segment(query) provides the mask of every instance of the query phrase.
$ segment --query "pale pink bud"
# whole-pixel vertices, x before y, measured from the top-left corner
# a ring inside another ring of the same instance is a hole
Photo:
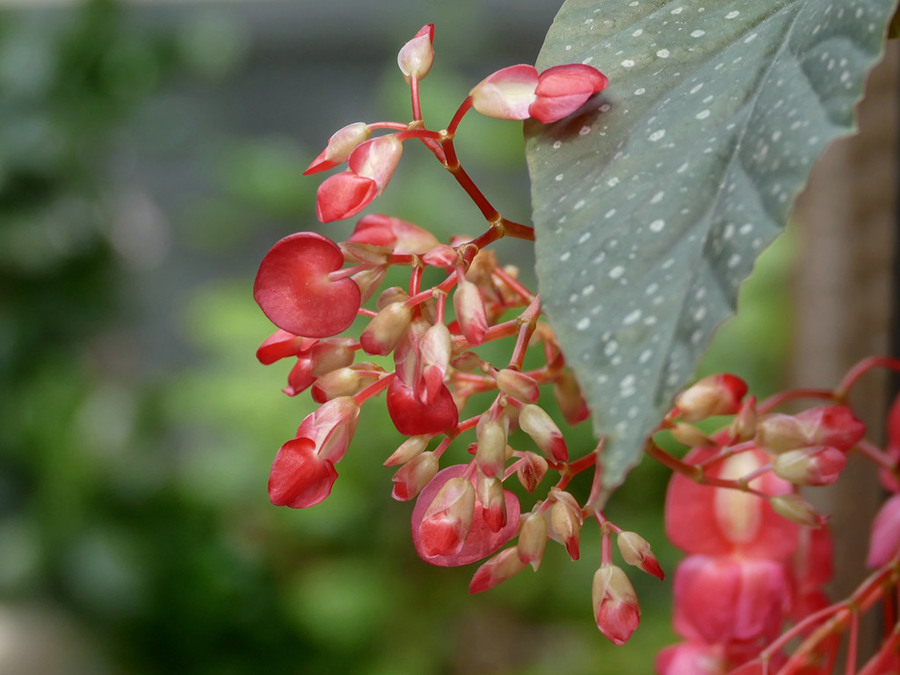
[[[507,522],[505,492],[501,480],[495,477],[487,477],[480,473],[476,484],[477,490],[477,498],[482,507],[482,518],[492,532],[498,532],[506,526]]]
[[[405,302],[409,297],[408,293],[402,288],[398,286],[393,286],[383,290],[379,295],[376,301],[376,309],[380,311],[392,304]],[[421,332],[424,333],[424,326]]]
[[[297,437],[310,438],[315,442],[318,454],[324,458],[336,463],[342,459],[348,448],[358,423],[360,407],[351,397],[339,397],[325,403],[305,418],[298,428]]]
[[[530,493],[534,491],[546,475],[548,468],[548,462],[542,457],[529,451],[524,453],[523,457],[516,463],[516,471],[520,482],[525,489]]]
[[[472,523],[475,504],[475,489],[470,481],[462,477],[453,477],[446,481],[426,510],[419,525],[419,543],[421,551],[426,557],[452,555],[459,552],[465,543]]]
[[[774,511],[783,517],[800,525],[815,528],[823,526],[827,519],[818,513],[811,504],[798,494],[790,493],[771,497],[769,501]]]
[[[743,442],[752,439],[756,433],[756,428],[758,417],[756,407],[756,399],[753,395],[744,400],[739,411],[729,427],[729,437],[734,443]]]
[[[344,255],[345,261],[351,263],[364,263],[370,265],[384,265],[390,261],[390,249],[386,247],[352,241],[352,240],[338,243]]]
[[[529,107],[536,99],[536,91],[538,84],[538,75],[536,69],[529,65],[517,65],[502,69],[490,75],[474,87],[470,92],[473,106],[479,113],[491,117],[509,120],[524,120],[530,117]]]
[[[360,337],[360,344],[366,353],[376,355],[386,355],[392,352],[407,330],[412,320],[413,313],[412,308],[401,302],[395,302],[385,307],[372,318]]]
[[[521,561],[517,553],[517,549],[513,547],[505,549],[494,556],[477,569],[469,585],[469,592],[474,594],[488,590],[519,573],[527,566]]]
[[[424,452],[414,457],[399,469],[392,478],[393,484],[392,497],[399,501],[405,501],[415,498],[437,473],[439,466],[439,461],[433,452]]]
[[[424,451],[428,444],[429,440],[428,436],[422,435],[408,437],[384,463],[384,466],[393,466],[407,463]]]
[[[563,370],[555,379],[553,388],[554,396],[564,418],[568,424],[574,426],[587,419],[590,413],[574,374],[567,370]]]
[[[736,376],[729,374],[719,374],[705,377],[676,397],[675,403],[682,421],[689,422],[696,422],[711,416],[733,414],[740,409],[741,400],[748,390],[745,382]]]
[[[484,341],[488,328],[488,324],[485,306],[478,287],[473,283],[463,278],[459,283],[453,295],[453,304],[463,333],[470,344],[479,345]]]
[[[813,446],[788,451],[777,455],[773,463],[773,469],[776,475],[797,485],[811,485],[816,486],[829,485],[835,482],[846,465],[847,459],[845,453],[835,448],[827,446]]]
[[[310,351],[310,358],[312,363],[311,374],[316,377],[320,377],[336,369],[348,366],[353,363],[355,351],[352,347],[354,341],[350,338],[332,338],[319,341]]]
[[[552,488],[550,493],[554,500],[548,511],[549,517],[549,531],[551,538],[563,544],[572,560],[577,560],[580,555],[580,532],[583,522],[583,518],[581,510],[571,493]]]
[[[420,344],[420,354],[423,380],[424,384],[423,395],[423,403],[430,403],[434,400],[443,385],[444,380],[449,364],[452,351],[451,336],[448,328],[442,322],[431,326],[425,333]]]
[[[592,586],[592,600],[594,616],[599,630],[614,644],[621,645],[628,641],[640,623],[640,608],[637,596],[626,574],[620,567],[613,565],[602,565],[594,574]]]
[[[377,187],[377,194],[381,194],[390,180],[402,155],[402,143],[395,134],[389,134],[364,142],[351,153],[348,161],[349,169],[360,176],[372,179]]]
[[[664,574],[656,558],[653,554],[649,543],[637,533],[625,531],[617,534],[617,545],[624,561],[628,564],[636,567],[660,579],[664,579]]]
[[[364,362],[349,367],[339,368],[331,371],[316,380],[311,391],[312,397],[316,402],[323,403],[339,397],[348,397],[352,396],[379,379],[384,371],[373,363]]]
[[[706,447],[714,445],[711,439],[698,428],[689,424],[678,422],[671,430],[672,436],[677,442],[688,447]]]
[[[368,140],[371,136],[371,130],[365,123],[357,122],[346,126],[334,133],[331,137],[326,147],[309,166],[303,174],[307,175],[329,169],[347,160],[354,149],[361,143]]]
[[[387,266],[377,266],[362,270],[352,275],[351,278],[359,287],[361,295],[361,304],[366,303],[380,287],[386,277],[387,271]]]
[[[534,570],[538,570],[541,564],[549,534],[547,520],[541,513],[531,513],[522,522],[521,528],[517,544],[518,555],[521,562],[531,565]]]
[[[504,393],[518,400],[528,403],[535,403],[540,397],[539,387],[537,381],[532,377],[517,370],[508,368],[505,368],[498,371],[496,378],[496,382],[499,390]]]
[[[866,564],[870,567],[875,568],[885,565],[900,552],[900,495],[894,495],[883,504],[873,522],[868,555]]]
[[[481,422],[476,429],[477,438],[476,461],[479,469],[485,476],[492,477],[498,475],[502,476],[507,456],[507,433],[503,425],[495,421]]]
[[[434,37],[434,24],[428,24],[419,30],[414,37],[403,46],[398,55],[398,65],[406,81],[410,82],[411,78],[415,77],[419,80],[423,79],[430,71],[433,63],[434,53],[432,45]]]
[[[551,458],[557,461],[564,462],[568,460],[568,450],[564,439],[559,429],[543,408],[533,404],[527,404],[520,409],[518,422],[521,429],[530,436],[546,457]]]
[[[482,363],[481,359],[475,352],[469,351],[465,351],[452,360],[453,367],[461,372],[473,372],[479,369]]]
[[[781,452],[801,447],[816,445],[825,445],[848,451],[865,436],[865,425],[845,406],[822,406],[804,411],[796,415],[788,415],[777,413],[765,416],[757,423],[756,440],[757,444],[774,452]]]

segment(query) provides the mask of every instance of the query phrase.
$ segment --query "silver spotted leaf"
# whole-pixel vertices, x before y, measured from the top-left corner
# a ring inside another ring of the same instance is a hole
[[[526,124],[526,154],[531,174],[538,278],[544,307],[591,406],[595,435],[607,437],[603,481],[608,495],[640,459],[645,439],[669,408],[675,394],[689,382],[718,325],[734,313],[739,285],[750,273],[757,255],[782,231],[794,199],[827,142],[854,129],[854,106],[861,96],[865,74],[881,54],[893,0],[614,0],[567,0],[546,37],[538,62],[538,70],[562,63],[589,63],[608,75],[611,85],[572,117],[552,125]]]

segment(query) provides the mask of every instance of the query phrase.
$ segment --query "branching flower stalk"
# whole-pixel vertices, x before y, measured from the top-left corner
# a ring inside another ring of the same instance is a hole
[[[501,265],[490,245],[506,236],[533,241],[532,227],[504,218],[463,168],[453,143],[464,118],[471,111],[500,119],[552,123],[573,114],[608,83],[594,67],[575,63],[542,71],[520,64],[493,73],[473,87],[443,130],[427,126],[418,92],[433,63],[434,26],[426,24],[400,51],[397,63],[410,88],[411,122],[352,123],[337,131],[305,173],[310,174],[346,166],[320,183],[315,211],[323,224],[358,216],[386,189],[408,141],[421,142],[464,190],[482,216],[477,236],[456,236],[444,244],[426,228],[389,215],[363,214],[346,240],[337,243],[319,233],[297,232],[276,243],[260,264],[253,297],[277,329],[256,351],[262,364],[293,359],[285,392],[292,396],[308,390],[319,406],[275,455],[268,486],[272,504],[308,508],[328,498],[357,427],[361,407],[384,393],[391,423],[405,439],[383,462],[394,469],[392,496],[399,501],[416,500],[411,519],[413,545],[422,560],[444,567],[481,562],[470,582],[471,593],[485,591],[530,567],[539,569],[548,541],[558,542],[572,559],[579,559],[583,523],[593,519],[600,531],[599,563],[590,592],[598,629],[614,644],[626,643],[640,622],[640,605],[627,574],[614,562],[613,541],[623,562],[661,579],[665,576],[646,539],[610,521],[603,511],[603,443],[573,457],[557,418],[574,427],[590,416],[577,380],[541,310],[540,296],[520,281],[516,267]],[[900,547],[900,402],[890,410],[888,448],[874,446],[847,401],[856,382],[874,368],[900,369],[899,361],[878,357],[856,365],[834,390],[806,389],[784,392],[758,403],[737,375],[707,376],[682,393],[646,443],[646,454],[673,471],[664,512],[669,539],[688,555],[675,569],[673,625],[682,642],[660,652],[655,669],[662,675],[803,675],[832,673],[841,638],[846,635],[847,675],[898,673],[900,638],[897,605]],[[846,600],[832,604],[821,589],[831,576],[832,551],[826,520],[799,493],[801,487],[829,485],[838,479],[851,452],[877,464],[883,485],[892,495],[874,522],[868,564],[876,571]],[[858,629],[861,614],[882,607],[886,632],[878,653],[859,668]],[[593,470],[591,494],[582,504],[568,489],[574,476]],[[499,340],[512,342],[508,359],[489,361],[480,347]],[[389,268],[410,268],[407,287],[383,287]],[[816,402],[797,414],[778,412],[785,403]],[[712,418],[727,420],[716,433],[695,426]],[[509,436],[520,429],[528,447],[513,447]],[[535,497],[527,513],[519,501],[524,492]],[[689,449],[683,457],[662,448],[675,444]],[[525,369],[527,354],[541,365]],[[475,394],[494,394],[486,405]]]

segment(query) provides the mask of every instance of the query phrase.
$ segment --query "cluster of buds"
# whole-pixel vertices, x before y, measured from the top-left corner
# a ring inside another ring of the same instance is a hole
[[[694,674],[787,675],[832,673],[839,654],[842,632],[849,633],[847,672],[875,674],[897,672],[899,636],[894,609],[880,651],[861,669],[856,671],[858,615],[881,599],[891,607],[900,555],[900,500],[897,467],[900,456],[900,402],[894,404],[889,417],[890,442],[884,453],[865,440],[865,427],[844,402],[858,377],[881,364],[900,370],[900,363],[876,358],[857,365],[834,391],[808,390],[780,394],[758,404],[741,380],[729,374],[705,378],[676,398],[676,405],[660,426],[691,450],[679,461],[651,442],[648,446],[651,455],[675,470],[666,496],[666,531],[673,543],[689,555],[677,566],[674,577],[674,629],[685,641],[662,650],[655,665],[659,675]],[[836,481],[853,451],[877,463],[882,469],[882,484],[893,493],[874,521],[868,563],[876,571],[847,600],[831,604],[822,588],[832,575],[832,544],[825,520],[799,495],[799,487],[828,485]],[[774,410],[789,400],[812,397],[828,402],[791,415]],[[710,435],[693,424],[721,414],[732,417],[724,427]]]
[[[407,437],[383,463],[394,468],[392,496],[399,501],[416,500],[412,513],[412,542],[421,559],[439,566],[459,566],[487,559],[476,571],[469,590],[479,593],[529,567],[539,569],[548,540],[558,541],[572,559],[579,558],[582,525],[591,517],[599,524],[603,537],[601,564],[593,584],[594,611],[599,629],[618,645],[626,641],[637,626],[641,612],[626,574],[611,561],[614,534],[624,561],[660,578],[664,576],[646,541],[634,532],[625,532],[605,518],[600,500],[598,459],[601,447],[573,459],[559,425],[545,409],[549,391],[565,423],[576,426],[589,416],[581,391],[541,310],[540,298],[523,284],[515,267],[501,265],[488,245],[505,235],[533,241],[532,228],[502,217],[462,168],[453,145],[458,126],[469,110],[500,119],[552,123],[575,112],[608,83],[605,76],[590,65],[570,64],[539,71],[525,64],[500,70],[473,87],[445,130],[430,130],[421,116],[419,84],[432,68],[434,28],[423,27],[399,52],[398,65],[411,90],[412,122],[351,123],[335,133],[305,173],[348,167],[322,181],[317,194],[318,220],[328,222],[355,217],[386,189],[408,141],[422,142],[470,196],[488,225],[482,235],[441,242],[427,229],[396,217],[370,213],[360,218],[347,239],[338,243],[317,233],[301,232],[281,239],[262,260],[254,287],[254,298],[278,330],[259,347],[258,359],[267,365],[285,357],[294,361],[284,392],[292,396],[308,390],[321,407],[302,421],[296,435],[278,450],[270,475],[269,492],[272,503],[297,508],[311,507],[328,497],[337,477],[336,465],[346,455],[363,405],[384,391],[388,415],[397,431]],[[583,505],[566,489],[574,475],[594,469],[595,487]],[[485,359],[478,347],[506,337],[513,345],[508,359],[500,363]],[[535,493],[552,471],[559,477],[524,515],[518,495]],[[462,463],[448,461],[446,452],[467,431],[474,436]],[[389,268],[410,268],[407,287],[384,286]],[[493,401],[472,412],[471,397],[493,392]],[[510,434],[522,430],[529,447],[512,447]],[[426,273],[440,280],[428,288],[422,283]],[[524,368],[527,351],[540,366]]]

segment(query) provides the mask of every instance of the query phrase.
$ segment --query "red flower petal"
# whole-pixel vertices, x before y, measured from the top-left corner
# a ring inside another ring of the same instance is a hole
[[[254,297],[268,318],[277,326],[288,332],[309,337],[327,337],[341,332],[351,325],[359,309],[361,297],[359,288],[353,280],[348,278],[332,281],[328,278],[329,273],[342,268],[344,260],[343,254],[335,243],[318,234],[305,232],[291,235],[277,242],[262,261],[254,285]]]
[[[451,393],[445,385],[440,388],[430,404],[423,403],[411,388],[398,378],[395,378],[389,386],[386,397],[388,412],[396,428],[401,434],[409,436],[423,434],[438,433],[455,427],[458,423],[459,413]]]
[[[334,175],[325,180],[318,188],[316,206],[317,216],[321,222],[325,223],[352,217],[361,211],[374,200],[378,192],[377,184],[372,178],[364,177],[349,170]]]
[[[315,444],[311,439],[297,438],[285,443],[278,452],[273,463],[268,484],[268,489],[271,502],[278,507],[284,505],[293,508],[305,508],[319,503],[329,496],[338,474],[331,461],[320,458],[315,451]]]

